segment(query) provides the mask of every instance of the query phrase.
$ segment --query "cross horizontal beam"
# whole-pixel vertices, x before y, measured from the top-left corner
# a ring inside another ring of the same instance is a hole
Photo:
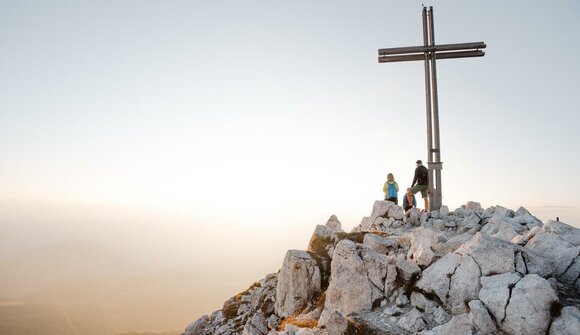
[[[377,57],[380,64],[381,63],[397,62],[408,61],[425,61],[425,53],[420,53],[418,54],[391,55]],[[446,52],[434,53],[436,60],[443,59],[461,58],[474,57],[481,57],[485,55],[485,52],[478,50],[474,50],[470,51]],[[427,57],[431,58],[430,53]]]
[[[486,48],[486,44],[483,42],[473,42],[469,43],[444,44],[432,46],[419,46],[407,47],[389,48],[379,49],[378,52],[379,55],[392,55],[403,54],[420,53],[431,52],[452,51],[459,50],[478,49],[482,49]]]

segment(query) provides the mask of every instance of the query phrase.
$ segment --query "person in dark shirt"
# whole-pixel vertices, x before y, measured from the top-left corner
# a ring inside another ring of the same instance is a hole
[[[430,210],[429,197],[428,198],[429,182],[429,178],[428,171],[426,167],[422,165],[422,161],[417,159],[416,164],[417,166],[415,170],[415,173],[411,187],[411,191],[414,195],[420,191],[425,204],[425,210],[428,211]]]

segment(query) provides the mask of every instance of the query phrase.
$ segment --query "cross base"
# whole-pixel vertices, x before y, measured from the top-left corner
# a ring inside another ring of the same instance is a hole
[[[443,162],[428,162],[429,184],[429,204],[431,210],[438,210],[442,205],[441,175],[442,166]]]

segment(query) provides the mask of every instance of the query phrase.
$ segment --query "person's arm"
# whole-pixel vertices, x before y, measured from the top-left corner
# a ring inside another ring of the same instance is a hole
[[[385,193],[386,195],[388,185],[385,181],[385,183],[383,187],[383,193]]]
[[[411,187],[413,187],[417,181],[419,176],[419,172],[418,170],[420,169],[416,168],[415,170],[414,177],[412,182]]]
[[[395,186],[397,193],[399,190],[399,188],[398,183],[395,182]]]

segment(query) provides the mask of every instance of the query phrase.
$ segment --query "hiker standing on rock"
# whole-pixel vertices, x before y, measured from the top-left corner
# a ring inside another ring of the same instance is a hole
[[[383,191],[385,195],[385,200],[390,201],[396,204],[397,206],[398,202],[398,194],[399,188],[397,182],[395,182],[394,177],[392,173],[387,174],[387,180],[384,185],[383,190]]]
[[[413,181],[411,187],[411,191],[414,195],[420,191],[425,204],[425,211],[429,211],[430,207],[428,195],[429,186],[429,177],[427,168],[423,165],[421,160],[417,160],[416,163],[417,167],[416,167],[414,176]]]

